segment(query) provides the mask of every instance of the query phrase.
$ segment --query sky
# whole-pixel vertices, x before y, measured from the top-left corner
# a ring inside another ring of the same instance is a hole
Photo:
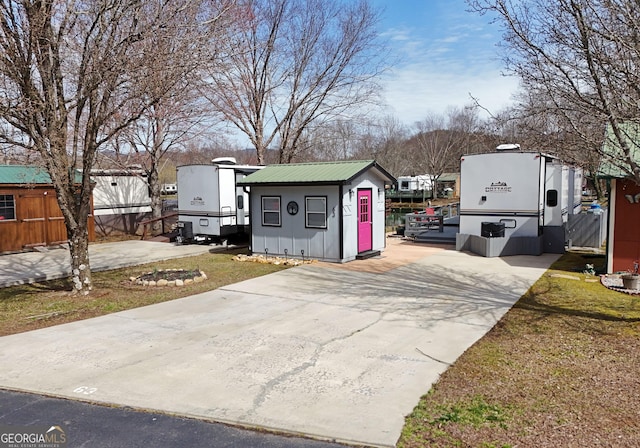
[[[503,66],[496,44],[501,40],[501,33],[497,24],[491,24],[489,17],[469,12],[465,0],[370,0],[375,7],[383,9],[380,30],[383,37],[388,40],[391,52],[396,59],[396,64],[381,78],[389,113],[408,126],[425,118],[430,113],[442,114],[450,106],[464,107],[472,102],[470,95],[476,98],[483,107],[494,113],[509,105],[511,96],[515,93],[518,83],[515,78],[502,76]],[[480,116],[488,116],[483,111]]]

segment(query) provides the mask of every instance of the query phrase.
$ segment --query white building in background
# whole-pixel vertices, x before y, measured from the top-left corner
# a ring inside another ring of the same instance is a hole
[[[422,175],[414,176],[399,176],[397,180],[398,187],[398,191],[403,192],[428,191],[432,191],[432,185],[431,176],[427,174]]]
[[[92,170],[91,177],[94,184],[93,191],[93,201],[96,231],[105,235],[109,234],[115,231],[135,234],[140,223],[151,211],[151,201],[146,174],[142,169],[134,168],[132,169],[112,169]]]

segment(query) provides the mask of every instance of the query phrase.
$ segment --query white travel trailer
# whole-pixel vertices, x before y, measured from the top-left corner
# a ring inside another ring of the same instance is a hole
[[[582,173],[580,169],[562,164],[557,158],[537,152],[521,152],[518,145],[500,145],[495,153],[467,155],[461,158],[460,228],[456,244],[458,250],[468,250],[486,256],[514,255],[519,254],[563,253],[565,246],[565,226],[569,214],[580,212],[579,194],[582,184]]]
[[[185,165],[177,167],[178,230],[177,243],[201,242],[213,240],[220,240],[239,233],[247,233],[249,222],[249,199],[247,191],[236,184],[248,175],[262,168],[262,166],[236,165],[233,158],[213,159],[212,164],[202,165]]]
[[[425,174],[426,175],[412,176],[401,176],[397,178],[398,191],[403,192],[427,191],[431,190],[431,180],[430,176]]]
[[[97,231],[104,234],[108,234],[114,231],[120,231],[128,233],[135,233],[141,220],[145,218],[151,210],[151,201],[146,174],[141,168],[132,168],[130,169],[96,169],[91,171],[91,179],[94,184],[93,191],[93,199],[94,213]]]

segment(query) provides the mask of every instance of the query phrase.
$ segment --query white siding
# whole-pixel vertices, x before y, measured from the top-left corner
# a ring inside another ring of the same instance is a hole
[[[534,153],[493,153],[466,156],[462,158],[461,165],[460,234],[481,235],[481,222],[508,220],[505,231],[505,236],[537,236],[543,198],[541,189],[544,173],[541,169],[541,155]]]
[[[137,213],[145,213],[151,211],[151,202],[148,191],[148,187],[143,177],[132,175],[95,175],[91,177],[95,184],[93,192],[94,212],[95,216],[110,215],[115,215]]]
[[[187,165],[177,167],[179,221],[192,222],[194,235],[220,235],[220,220],[218,216],[220,212],[220,180],[217,165]],[[235,192],[235,188],[232,182],[231,189]]]
[[[354,260],[358,252],[358,243],[357,189],[370,189],[372,193],[372,203],[375,205],[372,210],[373,216],[373,235],[372,250],[384,250],[386,242],[385,225],[385,206],[384,181],[372,176],[369,171],[356,178],[351,183],[344,186],[343,207],[343,211],[345,214],[344,235],[344,261]],[[349,195],[349,190],[353,190],[353,194]],[[351,214],[347,219],[347,213]]]

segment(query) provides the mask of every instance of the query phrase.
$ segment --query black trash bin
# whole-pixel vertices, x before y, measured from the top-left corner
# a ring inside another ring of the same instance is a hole
[[[495,237],[505,237],[505,223],[501,222],[481,222],[481,236],[490,238]]]

